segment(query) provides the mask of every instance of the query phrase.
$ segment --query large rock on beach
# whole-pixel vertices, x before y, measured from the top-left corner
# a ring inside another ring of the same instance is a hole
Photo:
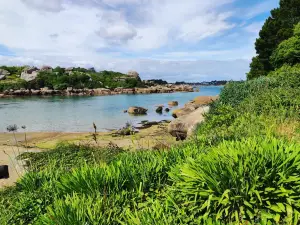
[[[199,97],[195,97],[192,102],[192,103],[200,105],[207,105],[211,103],[212,102],[217,100],[219,96],[197,96]]]
[[[209,108],[209,106],[203,106],[188,114],[181,116],[181,117],[174,120],[168,125],[168,132],[178,140],[183,140],[185,139],[193,133],[198,124],[204,121],[204,113],[208,112]]]
[[[178,106],[178,101],[172,101],[168,102],[168,105],[171,106]]]
[[[175,118],[177,118],[188,114],[196,110],[196,109],[200,107],[197,107],[197,108],[191,105],[191,106],[186,107],[174,110],[172,113],[172,116]]]
[[[143,108],[143,107],[142,107],[135,106],[131,107],[127,110],[129,114],[136,115],[143,115],[147,113],[148,109]]]

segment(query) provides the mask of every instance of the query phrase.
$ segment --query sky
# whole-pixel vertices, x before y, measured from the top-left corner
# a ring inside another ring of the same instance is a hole
[[[40,66],[47,65],[68,67],[72,66],[93,67],[97,70],[111,70],[125,73],[129,70],[136,70],[140,75],[142,79],[163,79],[170,82],[179,81],[189,82],[219,80],[240,80],[245,79],[251,59],[255,54],[254,43],[265,20],[270,14],[271,9],[278,7],[280,0],[12,0],[2,1],[0,3],[0,65],[31,65]]]

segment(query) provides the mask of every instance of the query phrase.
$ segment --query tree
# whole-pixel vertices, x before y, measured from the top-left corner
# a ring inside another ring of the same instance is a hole
[[[258,57],[258,56],[252,58],[252,61],[250,65],[251,70],[248,74],[247,72],[247,78],[248,80],[262,76],[265,76],[266,75],[266,71],[264,70],[264,66],[263,64]]]
[[[255,45],[257,56],[252,59],[257,62],[252,62],[250,66],[250,71],[247,75],[248,79],[252,79],[259,76],[263,76],[274,69],[274,66],[270,62],[270,58],[274,51],[281,42],[289,38],[293,35],[293,31],[294,25],[300,22],[300,0],[280,0],[280,7],[272,10],[271,15],[265,22],[259,34],[259,38],[256,40]],[[256,73],[260,70],[261,74]],[[263,65],[263,71],[261,71],[262,67]]]
[[[280,43],[276,50],[275,50],[270,58],[272,64],[274,68],[279,68],[285,64],[294,65],[300,62],[300,23],[298,23],[295,27],[294,32],[294,36]]]

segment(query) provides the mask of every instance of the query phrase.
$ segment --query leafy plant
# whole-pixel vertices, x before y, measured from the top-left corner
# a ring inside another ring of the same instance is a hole
[[[198,218],[204,221],[209,218],[215,219],[227,223],[241,223],[253,221],[265,223],[272,220],[275,223],[283,222],[290,223],[293,221],[297,222],[299,218],[300,197],[299,188],[300,174],[299,176],[300,158],[299,154],[300,148],[300,144],[290,144],[273,138],[265,139],[252,138],[238,142],[225,142],[214,148],[206,155],[200,155],[195,159],[190,159],[186,164],[176,166],[170,174],[171,180],[175,183],[171,188],[171,194],[179,207],[185,207],[188,215]]]

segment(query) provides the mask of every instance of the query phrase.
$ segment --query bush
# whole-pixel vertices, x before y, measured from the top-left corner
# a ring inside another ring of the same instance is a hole
[[[206,155],[202,154],[195,159],[189,159],[186,164],[176,166],[170,174],[171,180],[175,183],[171,188],[171,195],[176,204],[181,208],[185,208],[186,212],[189,217],[205,221],[209,218],[227,223],[243,223],[247,221],[266,224],[266,220],[275,223],[289,223],[293,220],[298,223],[300,204],[300,170],[300,145],[289,143],[276,139],[270,138],[266,139],[254,138],[239,142],[225,142],[214,148]]]
[[[297,65],[292,66],[285,64],[280,68],[270,73],[269,73],[268,77],[278,80],[277,81],[280,86],[287,86],[293,88],[299,88],[300,86],[300,64],[295,64]]]
[[[244,82],[243,81],[237,82],[231,82],[227,83],[220,94],[219,102],[223,104],[227,104],[233,107],[235,107],[239,105],[244,99],[256,93],[260,93],[270,88],[274,88],[274,87],[278,86],[277,80],[272,77],[262,77],[257,79]]]
[[[279,68],[286,63],[290,65],[292,65],[296,64],[300,62],[300,37],[296,36],[294,36],[286,40],[279,44],[279,45],[270,58],[271,61],[274,68]]]

